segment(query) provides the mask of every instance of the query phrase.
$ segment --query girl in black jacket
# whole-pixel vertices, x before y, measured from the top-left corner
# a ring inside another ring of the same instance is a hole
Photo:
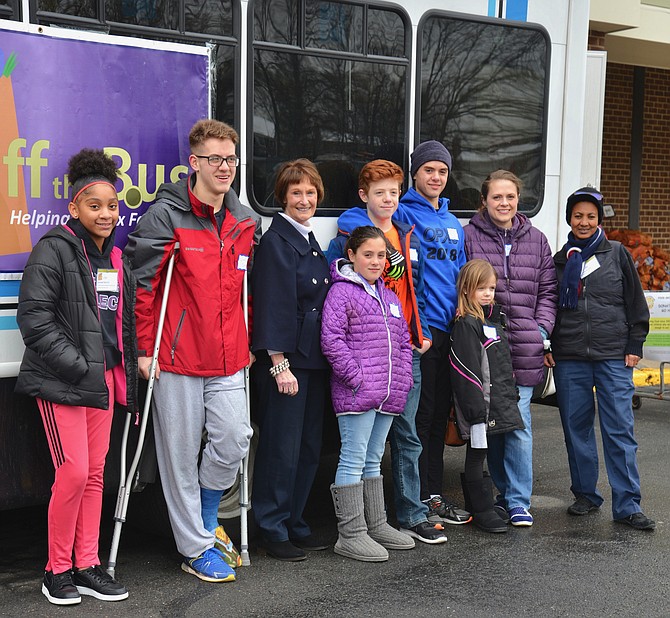
[[[82,593],[109,602],[128,598],[128,591],[99,567],[98,542],[102,501],[104,464],[109,445],[114,402],[136,409],[136,361],[134,315],[134,278],[122,262],[120,250],[113,245],[119,214],[118,196],[114,184],[117,178],[115,162],[101,151],[85,149],[70,159],[68,173],[74,196],[68,207],[72,219],[52,229],[34,247],[25,269],[20,290],[17,319],[26,348],[16,387],[17,392],[36,397],[55,468],[55,476],[48,514],[48,557],[42,591],[50,602],[59,605],[79,604]]]
[[[500,309],[494,302],[497,279],[496,272],[489,262],[476,259],[470,261],[461,269],[458,279],[458,312],[451,333],[450,370],[457,420],[462,437],[468,441],[464,472],[462,480],[466,509],[473,514],[473,523],[482,530],[489,532],[507,532],[507,522],[493,509],[492,485],[490,477],[483,472],[483,464],[487,454],[487,434],[496,434],[524,428],[520,415],[509,347]]]

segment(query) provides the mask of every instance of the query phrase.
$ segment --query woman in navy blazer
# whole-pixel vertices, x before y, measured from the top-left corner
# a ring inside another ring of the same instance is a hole
[[[328,263],[311,230],[310,221],[324,195],[323,182],[314,164],[304,158],[283,164],[279,171],[275,186],[275,199],[282,207],[256,249],[252,274],[253,314],[252,348],[257,357],[253,374],[259,391],[258,420],[260,436],[255,462],[253,492],[254,515],[262,536],[262,543],[268,554],[280,560],[295,561],[306,559],[305,550],[326,549],[312,535],[303,513],[317,469],[320,455],[325,396],[327,389],[328,364],[320,350],[321,311],[330,284]]]

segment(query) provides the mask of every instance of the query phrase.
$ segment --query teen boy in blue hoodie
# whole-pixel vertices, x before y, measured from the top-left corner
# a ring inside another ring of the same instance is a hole
[[[433,140],[420,143],[412,153],[410,170],[414,185],[402,198],[394,218],[414,226],[425,258],[424,281],[426,307],[425,311],[433,345],[421,358],[422,387],[416,421],[417,432],[423,448],[419,461],[421,488],[421,498],[429,507],[428,521],[463,525],[471,520],[470,514],[460,509],[442,496],[444,440],[451,398],[449,367],[449,335],[450,323],[454,316],[457,299],[456,283],[459,271],[466,261],[463,229],[456,217],[448,211],[449,199],[439,197],[446,187],[453,159],[444,145]]]

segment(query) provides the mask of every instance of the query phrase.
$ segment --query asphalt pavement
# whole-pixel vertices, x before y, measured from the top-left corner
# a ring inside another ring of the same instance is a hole
[[[281,563],[258,553],[252,543],[251,566],[239,569],[236,583],[208,584],[179,570],[180,560],[172,541],[125,524],[119,554],[116,575],[130,590],[129,600],[109,604],[86,596],[79,606],[57,607],[49,604],[40,591],[46,547],[46,510],[42,507],[0,513],[0,616],[187,616],[200,618],[368,616],[372,617],[597,616],[670,616],[670,474],[670,402],[645,397],[635,415],[643,498],[642,509],[658,523],[655,532],[637,531],[612,521],[605,469],[602,464],[600,488],[607,499],[600,510],[585,517],[570,517],[565,511],[572,501],[564,444],[557,409],[545,406],[533,406],[535,480],[532,509],[536,523],[530,528],[510,528],[506,534],[486,534],[469,525],[447,527],[449,542],[435,547],[418,543],[414,550],[392,552],[388,563],[365,564],[337,556],[330,550],[312,553],[304,563]],[[334,473],[335,457],[325,457],[310,501],[309,518],[317,535],[334,541],[336,530],[328,488]],[[466,450],[462,448],[445,448],[445,494],[463,502],[458,479]],[[106,561],[112,524],[108,513],[103,521],[101,558]],[[385,459],[387,494],[390,502],[390,473]]]

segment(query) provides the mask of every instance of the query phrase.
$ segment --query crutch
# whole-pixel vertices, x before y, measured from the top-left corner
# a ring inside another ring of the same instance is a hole
[[[175,243],[172,253],[169,259],[162,299],[158,325],[149,375],[148,384],[140,426],[135,454],[130,467],[126,473],[126,452],[132,412],[127,413],[124,428],[121,447],[121,459],[119,488],[114,517],[115,522],[107,569],[108,574],[114,578],[118,550],[122,526],[126,519],[126,514],[134,476],[137,469],[143,448],[151,401],[154,384],[160,344],[176,253],[179,249],[179,243]]]
[[[249,450],[248,450],[240,465],[240,487],[239,491],[240,519],[240,554],[243,566],[250,566],[250,561],[248,547],[248,518],[249,496],[248,479],[249,457]],[[247,341],[249,334],[248,301],[248,271],[245,269],[243,283],[243,308]],[[246,409],[247,419],[250,424],[250,384],[249,365],[244,368]]]

